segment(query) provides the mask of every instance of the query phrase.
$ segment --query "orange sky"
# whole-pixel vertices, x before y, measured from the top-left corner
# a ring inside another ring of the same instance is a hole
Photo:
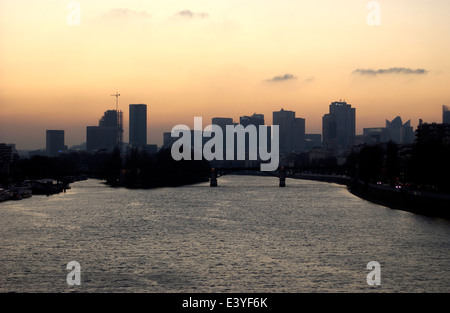
[[[176,0],[154,1],[90,0],[80,1],[80,25],[69,25],[66,18],[73,12],[66,7],[70,1],[56,0],[31,1],[0,0],[0,142],[16,143],[18,149],[34,149],[45,148],[45,129],[64,129],[67,146],[85,142],[86,126],[96,125],[104,110],[115,108],[115,98],[110,96],[117,91],[121,94],[119,101],[125,120],[125,142],[128,138],[128,104],[145,102],[148,106],[148,143],[161,144],[163,132],[180,123],[192,125],[194,116],[203,116],[205,125],[214,116],[231,117],[238,121],[240,116],[263,112],[267,125],[272,122],[272,112],[282,108],[296,111],[298,116],[306,119],[307,133],[321,133],[321,119],[332,101],[344,99],[357,109],[357,134],[365,127],[384,126],[385,120],[400,115],[405,122],[409,119],[417,126],[419,117],[428,122],[441,122],[442,105],[449,104],[450,56],[450,2],[446,0],[413,0],[381,1],[381,25],[371,27],[367,22],[367,0],[320,0],[314,1],[270,0]],[[287,77],[275,81],[273,77]]]

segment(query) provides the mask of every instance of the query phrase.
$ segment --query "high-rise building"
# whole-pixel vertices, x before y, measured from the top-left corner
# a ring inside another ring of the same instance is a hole
[[[344,101],[338,101],[336,102],[332,102],[329,107],[329,113],[324,115],[322,120],[323,134],[323,147],[328,150],[332,150],[336,151],[343,150],[353,145],[355,136],[356,122],[356,110]]]
[[[113,127],[88,126],[87,129],[86,146],[86,150],[92,152],[92,151],[101,150],[112,151],[116,145],[117,129]]]
[[[145,146],[147,143],[147,104],[129,104],[129,144],[136,146]]]
[[[450,108],[448,106],[444,105],[443,108],[443,123],[445,123],[450,124]]]
[[[99,121],[99,126],[88,126],[86,134],[86,151],[104,150],[111,151],[116,147],[122,148],[123,125],[122,120],[122,111],[107,110]]]
[[[282,110],[273,112],[273,125],[279,125],[279,149],[280,153],[288,154],[293,152],[296,153],[303,152],[305,149],[305,119],[301,118],[295,118],[295,111],[288,111],[281,109]]]
[[[46,152],[48,156],[55,156],[57,155],[64,150],[65,150],[64,139],[64,130],[47,130],[46,133]]]

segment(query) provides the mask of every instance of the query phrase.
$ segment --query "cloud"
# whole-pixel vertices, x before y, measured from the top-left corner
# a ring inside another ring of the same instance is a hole
[[[139,18],[148,18],[152,15],[145,11],[136,11],[131,9],[127,9],[117,8],[118,9],[113,9],[107,12],[104,16],[105,17],[118,18],[134,18],[132,17]]]
[[[315,77],[313,76],[311,76],[307,78],[302,82],[306,83],[309,83],[315,81]]]
[[[276,76],[270,79],[265,80],[268,82],[281,82],[290,80],[294,80],[298,78],[291,74],[285,74],[281,76]]]
[[[189,10],[183,10],[178,12],[174,15],[181,17],[188,18],[206,18],[210,15],[206,13],[195,13]]]
[[[353,72],[355,74],[374,76],[378,75],[391,74],[402,74],[409,75],[413,74],[414,75],[423,75],[428,73],[428,71],[424,69],[415,69],[399,67],[392,67],[394,68],[382,69],[375,70],[371,69],[358,69]]]

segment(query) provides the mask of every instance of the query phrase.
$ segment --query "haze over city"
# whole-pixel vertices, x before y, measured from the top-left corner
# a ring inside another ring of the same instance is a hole
[[[341,1],[323,0],[314,2],[285,0],[275,1],[172,1],[80,1],[80,25],[68,25],[67,18],[71,11],[67,6],[70,1],[0,1],[0,142],[16,143],[17,149],[37,149],[45,147],[45,129],[64,129],[68,147],[86,141],[86,126],[95,125],[105,110],[115,108],[115,98],[109,95],[120,92],[119,109],[124,110],[124,139],[128,138],[128,104],[145,102],[148,106],[148,143],[162,144],[162,133],[181,123],[192,126],[194,115],[210,121],[215,116],[231,117],[238,121],[239,116],[260,113],[265,115],[267,125],[272,123],[272,112],[283,109],[296,111],[297,116],[306,119],[306,133],[322,133],[322,115],[327,113],[329,103],[343,99],[356,108],[356,133],[361,134],[364,127],[384,126],[385,120],[400,116],[416,127],[420,118],[427,122],[441,122],[442,106],[450,104],[448,85],[450,78],[450,22],[448,18],[450,3],[445,0],[436,0],[431,3],[417,0],[381,1],[381,25],[370,26],[367,22],[367,1]]]

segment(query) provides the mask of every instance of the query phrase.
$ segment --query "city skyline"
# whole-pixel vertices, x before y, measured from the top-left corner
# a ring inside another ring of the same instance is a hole
[[[256,112],[251,116],[244,114],[236,118],[228,116],[220,116],[212,115],[211,122],[224,128],[223,124],[236,125],[241,124],[245,127],[250,124],[255,125],[264,125],[271,126],[273,122],[273,115],[285,112],[295,116],[296,111],[285,110],[282,106],[278,111],[273,111],[268,114],[270,117],[270,123],[266,120],[264,124],[265,114]],[[66,148],[77,147],[81,145],[87,145],[85,150],[92,151],[94,147],[88,148],[88,139],[93,130],[99,128],[98,126],[88,126],[84,125],[83,127],[85,131],[84,135],[81,141],[65,145]],[[120,128],[121,137],[125,138],[129,137],[130,131],[130,123],[128,123],[126,128],[124,121],[129,120],[130,116],[125,116],[126,111],[122,111],[119,106],[120,122],[119,130]],[[322,136],[322,140],[324,140],[323,127],[324,123],[323,118],[329,114],[325,112],[322,118],[320,130],[315,133],[313,132],[308,132],[304,126],[308,124],[305,118],[294,118],[297,120],[302,120],[303,126],[305,128],[304,135],[311,135],[318,134]],[[158,137],[159,139],[154,142],[146,142],[146,144],[155,145],[159,147],[164,146],[165,139],[165,135],[170,133],[172,128],[152,136],[153,137]],[[116,118],[112,118],[107,119],[107,116],[116,112],[115,109],[110,108],[103,112],[104,115],[98,120],[99,125],[107,126],[106,122],[110,120],[110,124]],[[14,145],[17,149],[25,151],[32,150],[46,150],[47,148],[48,134],[44,136],[44,146],[31,149],[17,147],[17,142],[4,141]],[[379,125],[375,127],[366,127],[362,126],[362,131],[360,132],[356,131],[355,136],[367,137],[366,131],[380,129]],[[114,146],[113,142],[116,140],[115,130],[111,129],[112,133],[108,138],[110,137],[111,144],[107,144],[104,146]],[[446,106],[441,107],[441,121],[434,122],[426,121],[421,121],[425,123],[441,123],[445,117],[444,111]],[[138,107],[145,108],[145,112],[146,112],[147,104],[128,104],[130,110],[133,107]],[[341,99],[338,101],[333,101],[329,107],[331,107],[335,104],[341,103],[351,107],[351,105]],[[147,138],[150,126],[148,122],[148,117],[146,113],[147,122],[145,125]],[[412,132],[420,125],[420,119],[415,127],[409,126],[408,127],[412,128]],[[192,121],[186,121],[185,124],[189,127],[193,127]],[[127,141],[123,140],[123,143],[133,145],[129,140]],[[358,124],[358,119],[356,113],[356,124]],[[258,122],[258,118],[262,118],[262,122]],[[182,122],[174,122],[174,126]],[[410,119],[407,124],[412,125]],[[400,116],[396,116],[395,120],[400,118]],[[247,121],[249,118],[252,122],[250,123]],[[44,132],[49,133],[48,128]],[[66,130],[60,130],[65,134]],[[386,123],[390,122],[385,118]],[[99,149],[102,146],[97,144]],[[141,126],[142,128],[142,121],[140,121]],[[279,122],[278,125],[284,124]],[[112,129],[116,127],[108,127]],[[354,106],[353,110],[357,109]]]
[[[66,144],[72,146],[84,142],[86,125],[96,125],[99,113],[116,107],[111,92],[120,91],[119,108],[125,112],[129,103],[147,103],[151,113],[148,118],[147,141],[162,145],[162,134],[178,123],[190,124],[194,115],[209,120],[217,115],[235,118],[254,112],[264,114],[271,125],[271,112],[281,108],[297,112],[306,122],[306,133],[321,133],[321,119],[331,101],[345,100],[358,109],[356,134],[362,134],[364,128],[381,126],[386,118],[402,116],[416,129],[420,118],[425,122],[441,122],[442,106],[450,104],[446,83],[450,80],[449,44],[450,24],[446,15],[450,8],[449,1],[435,0],[432,5],[419,0],[389,2],[381,0],[381,25],[368,25],[368,2],[352,0],[344,3],[328,0],[313,3],[297,1],[259,1],[257,9],[252,1],[169,1],[148,3],[119,1],[80,1],[80,25],[69,25],[67,20],[73,10],[67,7],[69,1],[41,1],[1,2],[1,23],[0,128],[0,142],[14,142],[19,149],[37,149],[45,147],[45,129],[64,129]],[[124,128],[128,129],[128,116],[124,115]]]

